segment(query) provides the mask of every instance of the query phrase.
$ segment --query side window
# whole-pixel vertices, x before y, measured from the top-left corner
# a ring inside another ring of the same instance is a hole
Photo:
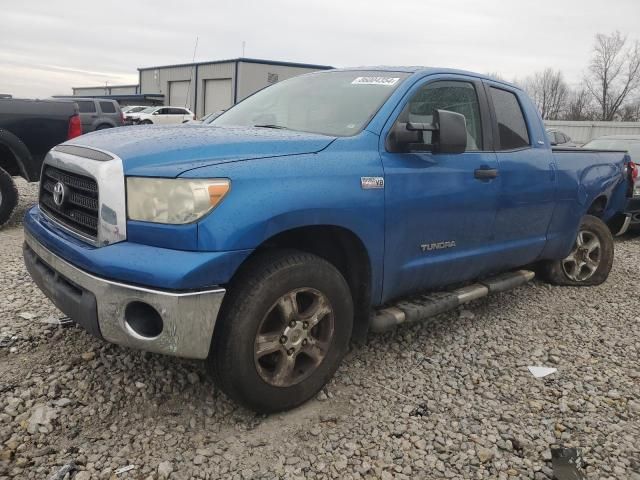
[[[171,108],[170,110],[170,114],[175,115],[183,115],[186,113],[183,109],[177,108]]]
[[[101,101],[100,103],[99,101],[101,111],[106,114],[116,113],[115,105],[111,102],[107,102]]]
[[[499,143],[496,150],[509,150],[527,147],[530,143],[528,132],[523,113],[517,98],[514,93],[494,87],[490,87],[491,95],[498,125]]]
[[[78,105],[80,114],[81,113],[95,113],[96,111],[95,105],[93,101],[78,101],[76,102]]]
[[[550,131],[546,133],[547,134],[549,141],[552,145],[558,143],[558,138],[556,132]]]
[[[161,115],[166,115],[171,113],[169,108],[162,108],[158,110],[157,109],[156,114]]]
[[[411,99],[399,117],[399,121],[405,122],[432,123],[434,110],[446,110],[465,115],[467,130],[467,151],[473,151],[482,150],[482,133],[479,103],[475,88],[471,83],[459,81],[439,81],[423,85]],[[431,143],[432,132],[423,132],[423,141],[426,145]]]

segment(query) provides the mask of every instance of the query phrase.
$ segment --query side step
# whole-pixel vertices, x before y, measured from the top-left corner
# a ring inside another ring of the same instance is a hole
[[[519,271],[504,273],[452,291],[439,292],[422,295],[400,301],[393,305],[376,311],[371,319],[370,330],[374,332],[381,332],[386,331],[400,324],[415,323],[456,308],[461,305],[488,295],[506,291],[522,285],[532,280],[536,274],[532,271],[520,270]]]

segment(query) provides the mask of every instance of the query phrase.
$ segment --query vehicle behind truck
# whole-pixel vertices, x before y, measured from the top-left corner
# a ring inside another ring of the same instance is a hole
[[[11,216],[18,202],[18,191],[12,177],[21,177],[30,182],[38,181],[43,160],[48,151],[54,146],[82,134],[77,105],[70,101],[15,99],[8,96],[0,99],[0,226],[7,222]]]
[[[44,162],[39,204],[25,215],[24,261],[35,282],[61,310],[99,339],[122,345],[180,357],[204,359],[218,386],[236,401],[259,412],[287,410],[313,397],[334,374],[351,343],[365,341],[368,331],[382,331],[450,310],[476,299],[517,287],[538,275],[556,285],[589,286],[605,282],[612,266],[615,245],[606,223],[627,224],[624,209],[631,191],[631,163],[627,153],[552,148],[534,104],[520,88],[473,73],[444,69],[399,67],[325,71],[292,78],[257,92],[205,125],[133,127],[94,133],[53,148]]]

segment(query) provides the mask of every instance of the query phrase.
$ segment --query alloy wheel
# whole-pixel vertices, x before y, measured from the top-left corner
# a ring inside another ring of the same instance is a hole
[[[311,375],[323,361],[330,347],[335,332],[335,321],[333,309],[326,295],[312,288],[301,288],[290,291],[279,298],[271,307],[261,322],[254,343],[254,361],[260,377],[268,384],[279,387],[287,387],[299,383]]]
[[[562,267],[565,274],[569,279],[577,282],[581,282],[586,280],[593,276],[599,267],[602,255],[602,251],[600,242],[598,238],[593,232],[585,230],[581,230],[578,234],[573,250],[562,262]]]

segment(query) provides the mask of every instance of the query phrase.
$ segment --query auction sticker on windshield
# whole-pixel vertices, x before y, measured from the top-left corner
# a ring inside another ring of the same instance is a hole
[[[400,78],[396,77],[357,77],[350,83],[357,85],[380,85],[393,86],[398,82]]]

